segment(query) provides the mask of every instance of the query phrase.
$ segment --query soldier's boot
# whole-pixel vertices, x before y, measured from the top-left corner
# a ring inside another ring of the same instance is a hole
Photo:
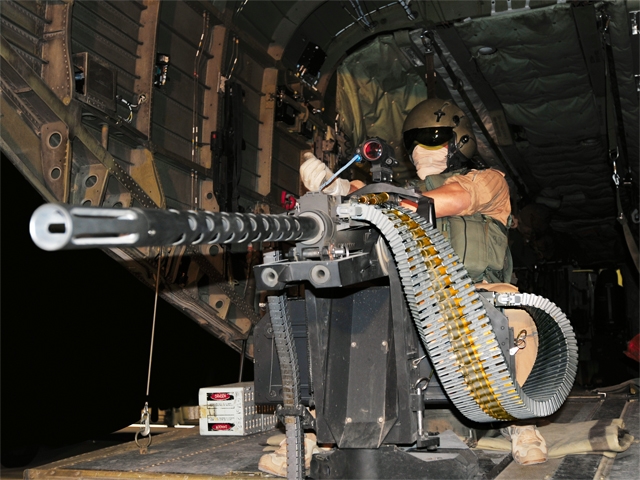
[[[528,425],[526,426],[512,426],[505,429],[510,437],[512,445],[512,456],[517,463],[523,465],[532,465],[546,462],[548,457],[548,452],[546,442],[541,434],[534,425]]]
[[[280,443],[279,448],[272,453],[263,455],[260,459],[258,465],[259,470],[264,472],[283,477],[287,477],[287,447],[285,438]],[[310,469],[310,464],[313,454],[321,451],[316,442],[316,435],[312,433],[306,433],[304,436],[304,442],[305,454],[304,463],[306,471]]]

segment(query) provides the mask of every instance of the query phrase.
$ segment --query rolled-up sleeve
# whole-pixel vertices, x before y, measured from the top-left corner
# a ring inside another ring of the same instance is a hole
[[[447,179],[444,184],[458,183],[464,190],[468,192],[471,198],[471,204],[467,209],[460,213],[460,216],[469,215],[476,213],[480,213],[491,217],[498,220],[506,226],[511,210],[509,188],[502,172],[492,169],[484,170],[472,170],[463,175],[456,175]]]

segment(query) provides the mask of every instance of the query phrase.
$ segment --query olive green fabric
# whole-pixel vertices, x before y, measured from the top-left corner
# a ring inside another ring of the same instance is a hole
[[[514,5],[514,11],[490,17],[490,2],[478,6],[477,15],[471,14],[456,2],[414,2],[421,21],[438,23],[445,18],[465,18],[446,27],[455,30],[467,52],[457,54],[466,63],[459,65],[471,75],[463,79],[466,93],[474,87],[473,79],[480,74],[497,96],[506,120],[505,133],[511,131],[520,159],[530,174],[523,178],[529,189],[523,200],[549,206],[554,210],[549,225],[556,234],[563,236],[571,249],[565,253],[583,265],[596,265],[623,258],[626,250],[616,230],[616,201],[611,179],[612,167],[608,157],[604,97],[596,84],[604,84],[606,51],[601,47],[596,21],[584,23],[584,18],[596,18],[596,9],[602,5],[611,17],[609,28],[633,182],[636,187],[639,178],[638,145],[639,104],[633,77],[633,58],[627,2],[620,0],[589,5],[585,2],[560,3],[537,0],[526,11]],[[348,56],[338,71],[337,107],[341,117],[340,124],[355,146],[368,136],[378,135],[393,143],[398,157],[406,161],[397,171],[396,178],[401,185],[416,172],[400,146],[400,131],[404,118],[414,105],[427,96],[424,81],[406,58],[400,32],[394,36],[385,34]],[[450,88],[449,95],[438,92],[441,98],[457,98],[447,71],[440,67],[437,84]],[[492,47],[497,50],[488,56],[479,53],[481,47]],[[456,56],[448,55],[447,60],[456,66]],[[441,44],[448,52],[454,46]],[[517,169],[517,164],[510,161],[511,168]],[[496,10],[505,10],[504,2]]]
[[[427,98],[426,87],[423,80],[414,72],[405,57],[397,47],[393,35],[381,35],[369,44],[348,57],[337,70],[337,109],[340,116],[339,124],[341,128],[350,138],[354,147],[369,137],[376,136],[385,140],[394,148],[395,155],[400,164],[394,171],[394,180],[402,184],[406,180],[415,177],[415,169],[408,158],[402,145],[402,126],[406,116],[415,105]]]
[[[604,58],[606,53],[599,43],[596,21],[592,25],[592,33],[580,34],[576,25],[577,11],[581,9],[593,10],[585,13],[596,19],[595,6],[580,6],[568,2],[547,7],[524,10],[500,16],[476,18],[455,24],[455,28],[478,68],[501,102],[508,123],[520,131],[516,144],[531,173],[531,179],[540,186],[532,192],[537,203],[551,206],[555,211],[549,223],[552,229],[568,236],[566,244],[571,246],[571,255],[584,265],[601,263],[605,258],[620,255],[620,240],[614,238],[615,200],[611,182],[612,169],[607,154],[604,97],[600,97],[589,76],[591,70],[594,79],[604,81]],[[631,54],[628,18],[624,1],[603,2],[612,18],[610,27],[627,142],[631,152],[635,152],[634,171],[638,169],[638,97],[632,82]],[[594,38],[588,35],[596,36],[592,52],[584,50],[580,39]],[[479,55],[479,48],[487,46],[495,48],[495,54]]]
[[[477,283],[485,280],[490,283],[510,283],[513,268],[511,255],[508,245],[507,228],[499,222],[483,214],[478,213],[468,216],[451,216],[437,219],[437,227],[450,242],[455,252],[462,261],[472,280]],[[465,171],[458,171],[444,174],[428,176],[423,183],[427,191],[440,187],[448,177],[465,173]]]

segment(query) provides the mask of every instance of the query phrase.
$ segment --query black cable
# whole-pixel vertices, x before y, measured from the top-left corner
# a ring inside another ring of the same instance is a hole
[[[371,16],[371,11],[364,0],[362,2],[362,3],[366,12],[366,16],[368,19],[367,21],[371,27],[371,28],[375,26]]]
[[[463,254],[462,263],[465,264],[466,255],[467,247],[467,226],[465,218],[463,216],[459,217],[463,220],[464,224],[464,250]]]
[[[604,13],[608,17],[607,21],[607,25],[604,32],[606,35],[604,42],[607,60],[606,64],[610,80],[610,85],[615,117],[616,117],[618,140],[620,147],[621,156],[627,170],[630,171],[628,163],[628,156],[623,116],[620,101],[620,95],[619,91],[613,51],[610,40],[610,36],[607,31],[609,27],[608,19],[610,19],[605,6]]]

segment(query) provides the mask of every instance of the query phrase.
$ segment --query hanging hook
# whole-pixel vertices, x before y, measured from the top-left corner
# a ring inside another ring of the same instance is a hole
[[[136,444],[142,451],[147,449],[151,445],[152,441],[152,437],[150,433],[150,416],[149,411],[148,402],[145,403],[140,421],[141,427],[139,431],[135,435],[134,439]],[[139,437],[146,437],[148,440],[146,445],[142,445],[139,441]]]
[[[609,151],[609,156],[612,162],[613,173],[612,178],[617,188],[619,186],[620,180],[619,173],[618,175],[617,169],[617,165],[616,161],[619,157],[619,151],[617,145],[616,148]]]
[[[161,246],[158,256],[158,261],[156,277],[153,318],[152,325],[151,340],[148,372],[146,393],[146,397],[149,398],[151,372],[153,352],[156,319],[159,290],[161,268],[163,248]],[[140,422],[142,426],[140,430],[135,435],[134,439],[136,444],[140,449],[140,453],[146,453],[146,449],[151,445],[152,439],[150,432],[150,419],[148,402],[145,402]],[[145,437],[149,440],[145,446],[140,444],[138,438],[140,437]]]
[[[523,329],[519,333],[514,340],[514,347],[512,347],[509,351],[510,355],[514,355],[520,350],[525,348],[526,347],[526,343],[527,331]]]

